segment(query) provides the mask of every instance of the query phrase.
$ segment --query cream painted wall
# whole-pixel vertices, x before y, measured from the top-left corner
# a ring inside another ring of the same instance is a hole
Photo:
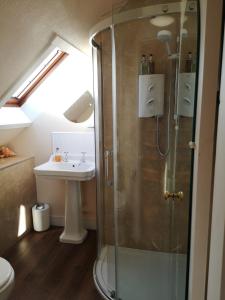
[[[24,129],[25,128],[16,128],[12,129],[0,129],[0,145],[6,145],[13,139],[21,133]]]
[[[0,63],[1,66],[0,71],[0,96],[4,94],[25,72],[35,61],[49,44],[56,33],[78,48],[89,54],[90,50],[88,40],[88,35],[90,28],[102,18],[101,16],[105,14],[111,10],[111,0],[87,0],[83,1],[77,0],[40,0],[36,1],[30,0],[0,0],[0,34],[1,40]]]

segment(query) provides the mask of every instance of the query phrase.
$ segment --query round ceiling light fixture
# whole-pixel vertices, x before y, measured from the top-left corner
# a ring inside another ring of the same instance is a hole
[[[151,24],[158,27],[163,27],[171,25],[173,22],[174,24],[175,19],[171,16],[167,15],[159,15],[161,16],[156,16],[151,18],[150,21]]]

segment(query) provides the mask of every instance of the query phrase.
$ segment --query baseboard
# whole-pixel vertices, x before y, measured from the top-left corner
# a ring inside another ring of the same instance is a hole
[[[64,216],[51,216],[51,225],[56,226],[58,226],[63,227],[64,225],[64,218],[65,220]],[[84,217],[83,223],[84,221],[84,226],[86,229],[95,230],[96,230],[96,221],[93,219],[85,219]]]

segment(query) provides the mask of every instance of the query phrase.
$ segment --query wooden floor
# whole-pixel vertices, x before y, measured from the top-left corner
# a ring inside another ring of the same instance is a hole
[[[3,256],[11,263],[15,271],[15,288],[9,300],[98,300],[102,300],[95,288],[93,280],[92,271],[94,262],[96,255],[96,233],[93,231],[89,231],[88,236],[84,243],[80,245],[64,244],[59,242],[59,236],[62,230],[59,228],[53,228],[48,231],[43,233],[37,233],[33,232],[28,234]]]

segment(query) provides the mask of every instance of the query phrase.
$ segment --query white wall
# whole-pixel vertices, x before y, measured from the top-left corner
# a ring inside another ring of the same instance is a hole
[[[0,110],[0,145],[6,145],[21,132],[25,127],[29,127],[31,123],[30,119],[27,116],[19,107],[1,107]]]
[[[219,112],[218,122],[215,166],[214,187],[212,211],[211,241],[210,250],[209,270],[208,283],[208,299],[219,300],[224,299],[225,289],[224,281],[225,277],[224,270],[225,248],[225,186],[224,182],[225,176],[225,51],[223,54],[222,71]],[[225,42],[223,48],[225,50]]]
[[[15,128],[13,129],[0,129],[0,145],[6,145],[17,136],[25,129],[23,128]]]
[[[83,1],[77,0],[40,0],[36,1],[32,0],[0,0],[0,34],[1,40],[0,63],[0,98],[35,61],[49,44],[55,34],[57,34],[78,48],[90,54],[90,47],[88,41],[88,34],[90,29],[97,21],[101,20],[102,15],[111,10],[111,0],[87,0]]]
[[[196,144],[194,166],[193,191],[191,251],[189,291],[189,300],[214,300],[214,298],[207,298],[207,276],[209,236],[212,195],[213,168],[214,158],[215,119],[216,115],[216,103],[218,83],[219,58],[221,43],[221,22],[223,0],[200,0],[201,16],[200,56],[198,99],[196,127]]]
[[[57,116],[61,116],[66,111],[79,99],[87,92],[92,93],[92,67],[90,58],[79,51],[74,54],[69,54],[60,64],[42,83],[29,98],[22,107],[22,109],[31,120],[35,120],[42,112]],[[94,126],[90,122],[85,126]]]

